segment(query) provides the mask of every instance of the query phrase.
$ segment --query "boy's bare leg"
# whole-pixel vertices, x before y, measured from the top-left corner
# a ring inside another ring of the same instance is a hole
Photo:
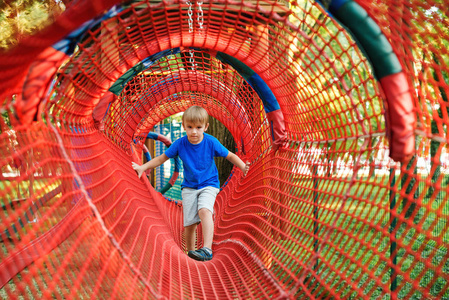
[[[204,208],[203,208],[198,211],[198,214],[201,220],[202,226],[204,245],[204,246],[210,248],[208,249],[212,249],[213,236],[214,232],[214,227],[212,213],[208,209]]]
[[[196,232],[197,224],[193,224],[184,228],[185,231],[186,245],[188,251],[194,251],[195,249],[196,236]]]

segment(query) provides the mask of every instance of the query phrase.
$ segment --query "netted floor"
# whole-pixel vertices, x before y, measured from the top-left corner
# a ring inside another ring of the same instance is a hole
[[[146,1],[123,3],[113,0],[74,1],[54,23],[0,56],[1,142],[0,213],[0,298],[51,299],[267,299],[449,299],[449,199],[448,195],[449,167],[447,127],[449,123],[449,34],[448,1],[389,0],[331,1]],[[181,202],[168,199],[153,189],[146,177],[139,180],[130,162],[142,162],[142,147],[150,131],[163,120],[193,105],[200,105],[227,128],[235,140],[237,154],[252,165],[246,178],[235,168],[216,199],[215,212],[214,259],[208,262],[195,262],[185,254]]]

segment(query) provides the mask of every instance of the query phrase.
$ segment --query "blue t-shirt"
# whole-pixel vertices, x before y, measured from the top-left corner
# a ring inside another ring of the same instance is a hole
[[[165,155],[170,158],[173,158],[178,155],[183,162],[184,174],[184,180],[180,188],[189,187],[187,188],[200,189],[209,186],[220,188],[217,166],[215,164],[214,157],[226,157],[229,152],[216,138],[208,134],[204,133],[203,140],[197,144],[193,144],[189,142],[187,136],[185,136],[177,140],[165,151]]]

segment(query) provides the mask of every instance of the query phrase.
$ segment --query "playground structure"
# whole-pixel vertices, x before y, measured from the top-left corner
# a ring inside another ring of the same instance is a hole
[[[449,299],[449,208],[447,162],[442,160],[448,151],[449,36],[448,1],[381,0],[285,1],[144,1],[124,3],[115,0],[75,1],[51,26],[22,41],[18,47],[0,55],[1,142],[0,215],[0,298],[185,299]],[[235,153],[252,164],[247,177],[234,169],[217,197],[215,211],[214,259],[206,263],[188,259],[183,239],[182,212],[180,201],[169,201],[151,186],[147,178],[139,180],[130,162],[142,162],[143,145],[155,125],[192,105],[203,106],[232,133],[237,147]],[[418,161],[428,161],[428,173],[418,173]]]

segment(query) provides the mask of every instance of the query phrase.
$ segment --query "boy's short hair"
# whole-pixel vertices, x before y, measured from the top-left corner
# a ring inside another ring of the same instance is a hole
[[[205,124],[209,123],[209,116],[206,110],[203,108],[199,106],[190,106],[184,113],[182,117],[182,122],[190,122],[196,124],[200,123],[201,124]]]

